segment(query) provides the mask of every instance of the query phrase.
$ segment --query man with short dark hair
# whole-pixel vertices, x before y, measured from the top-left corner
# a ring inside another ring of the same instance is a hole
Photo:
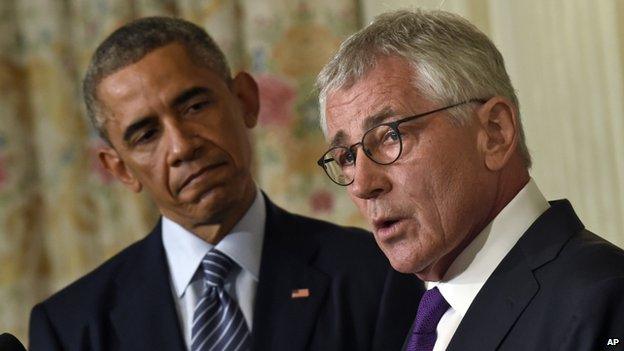
[[[247,132],[256,125],[259,106],[257,83],[244,71],[232,77],[222,52],[202,29],[184,20],[159,17],[136,20],[115,31],[97,48],[83,84],[88,114],[107,144],[98,154],[104,167],[133,192],[147,191],[163,216],[151,234],[34,308],[31,317],[30,344],[32,350],[368,350],[398,349],[417,307],[413,297],[423,292],[416,278],[394,273],[368,233],[291,214],[272,204],[256,185],[251,174],[251,144]]]
[[[624,337],[624,251],[585,229],[567,200],[547,202],[528,172],[532,161],[524,140],[517,98],[498,50],[483,33],[459,16],[440,11],[399,11],[380,15],[374,22],[346,40],[318,77],[322,127],[331,147],[318,161],[332,181],[347,188],[349,195],[373,226],[375,239],[396,270],[417,275],[428,286],[404,346],[405,350],[616,350],[607,341]]]

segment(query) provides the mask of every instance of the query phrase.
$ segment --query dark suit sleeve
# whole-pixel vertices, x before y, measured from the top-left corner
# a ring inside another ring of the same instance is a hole
[[[592,285],[578,302],[575,308],[577,311],[573,315],[569,330],[561,345],[561,350],[585,350],[589,351],[600,350],[619,351],[624,350],[624,277],[615,277]],[[609,340],[614,341],[616,338],[620,341],[615,345],[609,345]]]
[[[57,335],[54,330],[51,322],[46,312],[45,308],[42,304],[38,304],[32,310],[30,319],[29,336],[29,350],[33,351],[44,350],[61,350],[60,344]]]
[[[0,337],[0,350],[5,351],[25,351],[25,348],[17,338],[11,334],[7,333],[3,333]]]

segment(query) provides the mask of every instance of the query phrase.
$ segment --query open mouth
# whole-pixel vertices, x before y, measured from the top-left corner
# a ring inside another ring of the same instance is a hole
[[[402,222],[403,222],[403,218],[381,218],[378,220],[374,221],[373,226],[374,224],[375,233],[378,239],[386,241],[397,237],[399,228]]]

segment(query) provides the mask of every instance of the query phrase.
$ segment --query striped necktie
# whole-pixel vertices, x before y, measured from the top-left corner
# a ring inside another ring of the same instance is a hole
[[[251,344],[249,331],[243,315],[238,305],[223,288],[224,281],[234,262],[224,254],[213,248],[202,260],[205,290],[194,311],[192,328],[191,351],[200,351],[211,350],[220,351],[249,350]]]

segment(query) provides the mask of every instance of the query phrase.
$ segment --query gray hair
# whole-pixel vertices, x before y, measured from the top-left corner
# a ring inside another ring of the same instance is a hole
[[[445,11],[400,10],[380,15],[370,24],[344,41],[334,56],[318,75],[316,84],[319,91],[320,115],[320,124],[326,136],[327,132],[325,107],[328,94],[341,89],[348,89],[375,67],[378,58],[386,56],[397,56],[407,60],[414,72],[413,81],[416,89],[429,100],[443,104],[455,103],[499,95],[508,99],[514,104],[519,124],[519,150],[527,169],[531,164],[531,159],[520,120],[519,103],[515,92],[505,68],[503,57],[488,37],[465,19],[459,16]],[[452,109],[450,114],[460,124],[465,122],[470,115],[471,105]]]
[[[231,73],[224,54],[204,29],[192,23],[179,18],[163,17],[148,17],[135,20],[121,27],[108,36],[98,47],[92,57],[83,82],[83,95],[89,119],[101,137],[111,144],[105,127],[106,117],[97,95],[97,88],[103,79],[123,68],[137,62],[154,50],[175,42],[183,45],[194,62],[199,65],[206,65],[227,82],[231,82]]]

